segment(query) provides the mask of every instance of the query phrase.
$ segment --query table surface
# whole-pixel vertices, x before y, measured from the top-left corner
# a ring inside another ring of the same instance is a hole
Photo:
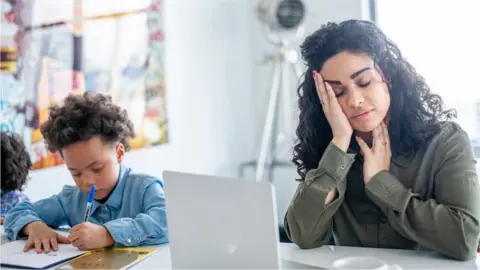
[[[323,246],[319,248],[304,250],[299,249],[296,245],[288,243],[280,243],[281,258],[284,259],[326,268],[330,267],[334,261],[347,257],[358,256],[362,256],[375,257],[381,259],[389,264],[396,264],[400,266],[404,269],[480,269],[480,256],[469,261],[462,262],[449,259],[442,256],[437,253],[425,251],[403,250],[353,247],[333,246]],[[154,254],[135,265],[130,269],[167,269],[171,268],[170,261],[170,252],[169,245],[161,245],[154,247],[158,250]],[[2,225],[1,230],[1,244],[5,243]]]

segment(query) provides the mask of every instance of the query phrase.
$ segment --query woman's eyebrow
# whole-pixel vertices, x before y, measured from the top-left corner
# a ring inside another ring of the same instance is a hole
[[[361,69],[358,71],[357,71],[350,75],[351,80],[352,79],[355,79],[357,77],[362,73],[365,71],[372,69],[371,67],[366,67],[362,69]]]
[[[372,69],[372,67],[365,67],[351,74],[350,77],[351,79],[355,79],[357,77],[362,73],[368,70]],[[325,79],[324,81],[330,84],[335,85],[340,85],[343,84],[339,81],[337,80],[327,80]]]

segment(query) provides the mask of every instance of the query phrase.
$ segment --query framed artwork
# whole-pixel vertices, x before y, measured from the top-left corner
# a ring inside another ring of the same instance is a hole
[[[111,95],[114,102],[126,109],[134,125],[136,136],[132,142],[132,149],[139,149],[168,142],[168,121],[165,100],[166,95],[164,77],[164,40],[162,8],[161,0],[103,0],[101,6],[95,0],[64,0],[56,10],[39,4],[40,0],[0,0],[2,5],[2,19],[12,24],[16,31],[12,31],[10,46],[2,48],[2,71],[0,75],[0,83],[1,129],[14,131],[22,135],[31,155],[34,170],[63,164],[57,153],[49,153],[44,143],[39,127],[48,117],[48,108],[53,104],[60,102],[70,93],[80,94],[86,91],[102,92]],[[14,51],[15,61],[8,61],[4,57],[4,52]]]

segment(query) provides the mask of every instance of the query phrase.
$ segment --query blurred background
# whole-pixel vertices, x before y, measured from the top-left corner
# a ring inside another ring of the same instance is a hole
[[[480,159],[480,90],[476,80],[480,73],[480,1],[476,0],[381,0],[263,0],[1,0],[1,69],[0,80],[1,130],[14,130],[22,135],[35,164],[25,193],[35,201],[59,192],[64,184],[73,184],[70,174],[56,155],[47,152],[38,127],[48,116],[48,106],[72,92],[97,91],[111,94],[115,101],[126,108],[135,125],[137,136],[133,143],[134,149],[126,156],[125,163],[138,171],[161,177],[164,169],[251,179],[267,178],[276,185],[278,218],[280,224],[295,189],[296,169],[291,162],[296,122],[296,89],[304,66],[298,55],[298,46],[306,36],[328,21],[338,22],[349,19],[374,20],[399,46],[403,53],[425,78],[433,90],[444,97],[447,106],[458,110],[458,122],[469,134],[476,154]],[[262,159],[267,166],[256,166]],[[267,114],[272,104],[278,105]]]

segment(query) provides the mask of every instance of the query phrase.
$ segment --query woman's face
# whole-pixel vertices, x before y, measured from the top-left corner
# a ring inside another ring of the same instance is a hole
[[[324,80],[330,84],[344,113],[347,117],[353,129],[360,132],[370,132],[382,122],[387,116],[390,104],[390,96],[388,88],[372,59],[368,55],[346,52],[341,52],[328,59],[324,64],[320,72]]]

